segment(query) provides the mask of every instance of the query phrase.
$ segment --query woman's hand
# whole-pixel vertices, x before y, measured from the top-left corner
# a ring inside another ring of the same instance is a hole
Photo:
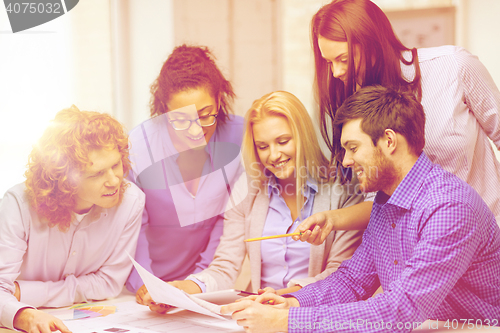
[[[324,242],[332,230],[365,230],[369,222],[373,202],[369,201],[365,201],[357,204],[339,209],[321,212],[312,215],[306,219],[296,228],[295,232],[301,232],[302,236],[291,236],[295,240],[306,241],[314,245],[319,245]]]
[[[63,333],[72,333],[64,324],[61,320],[49,314],[35,309],[29,308],[25,308],[18,311],[14,318],[14,327],[19,330],[23,330],[29,333],[49,333],[55,331],[59,331]]]
[[[258,289],[258,295],[260,295],[266,293],[270,293],[277,294],[277,292],[274,288],[270,287],[266,287],[263,289]]]
[[[149,307],[151,311],[156,312],[160,314],[164,314],[174,306],[161,303],[154,302],[146,288],[144,284],[136,293],[136,299],[137,303],[145,305]],[[190,294],[198,293],[202,292],[201,288],[194,282],[190,280],[179,280],[168,282],[169,284]]]
[[[166,313],[172,306],[161,303],[158,303],[154,302],[149,293],[145,285],[142,285],[138,290],[136,294],[136,302],[140,304],[145,305],[149,307],[151,311],[156,312],[162,314]]]
[[[259,289],[258,291],[258,295],[260,295],[266,293],[272,293],[281,296],[281,295],[295,292],[301,289],[302,287],[299,285],[294,285],[296,286],[285,288],[281,288],[283,289],[276,290],[270,287],[267,287],[263,289]]]
[[[194,294],[201,293],[202,291],[198,284],[191,280],[177,280],[168,282],[171,285],[175,287],[184,291],[189,294]]]
[[[334,227],[335,216],[334,211],[329,211],[327,212],[321,212],[314,214],[307,218],[298,226],[294,232],[300,232],[302,236],[292,236],[293,239],[297,241],[298,240],[305,242],[306,241],[314,245],[319,245],[323,243],[326,239]]]
[[[136,295],[136,302],[143,305],[148,305],[153,301],[145,285],[143,285],[137,290]]]

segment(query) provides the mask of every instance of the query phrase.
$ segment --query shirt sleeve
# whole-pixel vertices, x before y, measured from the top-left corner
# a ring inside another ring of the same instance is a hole
[[[500,92],[485,66],[479,61],[478,57],[471,54],[464,49],[460,48],[456,54],[456,58],[459,68],[459,78],[462,84],[464,92],[465,102],[486,134],[494,143],[500,151]]]
[[[210,234],[209,240],[206,248],[200,255],[200,260],[196,263],[196,267],[193,274],[200,272],[208,267],[214,258],[215,252],[220,242],[220,237],[222,236],[224,219],[222,215],[218,215],[216,221]]]
[[[190,275],[184,280],[190,280],[196,283],[200,288],[202,293],[205,293],[206,291],[206,284],[194,277],[194,275]]]
[[[120,233],[113,249],[102,266],[98,270],[81,276],[69,275],[62,280],[56,281],[18,281],[21,292],[21,302],[36,306],[56,307],[69,305],[75,302],[84,302],[90,300],[100,300],[117,296],[121,292],[132,267],[132,264],[126,253],[135,253],[144,205],[144,195],[138,188],[139,196],[132,202],[121,202],[124,206],[129,205],[133,206],[123,212],[129,214],[127,223],[121,227]],[[104,219],[94,223],[107,223],[106,218],[100,217]],[[101,239],[96,235],[96,241],[107,241]],[[125,218],[119,214],[116,218]]]
[[[374,251],[366,240],[370,232],[365,232],[363,244],[350,262],[326,279],[311,285],[292,295],[298,299],[301,307],[290,309],[289,320],[289,332],[301,332],[299,323],[323,323],[318,332],[325,332],[334,325],[335,331],[344,332],[371,332],[375,323],[379,323],[380,332],[393,331],[409,332],[416,324],[424,322],[441,303],[467,269],[481,243],[476,234],[477,226],[477,219],[469,207],[463,204],[450,202],[430,211],[427,217],[422,220],[423,229],[420,240],[415,247],[412,257],[405,262],[405,267],[397,280],[393,281],[384,292],[372,298],[368,298],[375,290],[376,270],[371,260],[369,264],[361,262],[368,258],[367,251]],[[413,326],[409,330],[405,323],[409,323]]]
[[[244,240],[245,232],[245,212],[246,200],[242,200],[246,197],[248,191],[246,175],[244,173],[235,185],[234,190],[231,194],[233,202],[240,203],[233,207],[231,201],[228,203],[224,218],[223,234],[220,239],[220,243],[208,268],[196,274],[190,275],[189,278],[194,278],[204,283],[206,287],[206,291],[209,292],[232,288],[242,265],[246,253],[246,249]]]
[[[224,221],[224,214],[217,215],[217,220],[211,232],[207,246],[205,250],[200,255],[200,261],[196,263],[196,267],[193,274],[199,273],[208,267],[214,258],[215,253],[218,246],[220,242],[220,239],[223,233]],[[241,163],[238,163],[233,179],[229,180],[228,189],[234,188],[233,184],[238,180],[240,176],[244,171]],[[230,205],[227,206],[230,207]]]
[[[22,222],[22,215],[23,217],[22,207],[14,196],[9,192],[7,192],[0,204],[0,326],[4,326],[14,330],[13,320],[17,312],[23,308],[32,307],[24,303],[19,302],[14,295],[16,288],[14,282],[19,274],[22,263],[22,259],[27,248],[26,233],[26,226]]]

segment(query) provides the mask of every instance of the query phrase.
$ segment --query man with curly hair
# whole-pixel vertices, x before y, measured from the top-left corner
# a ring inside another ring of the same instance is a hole
[[[128,137],[120,123],[108,115],[95,112],[81,111],[73,106],[58,113],[31,152],[25,182],[8,190],[0,204],[0,324],[10,328],[43,333],[59,330],[64,333],[69,332],[68,328],[58,319],[34,308],[38,306],[58,307],[80,302],[110,298],[119,294],[133,266],[126,253],[135,253],[145,201],[144,195],[137,186],[123,179],[130,169]]]

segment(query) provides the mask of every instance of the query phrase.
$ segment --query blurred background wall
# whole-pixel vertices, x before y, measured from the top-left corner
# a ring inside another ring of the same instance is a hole
[[[55,20],[23,32],[12,34],[4,6],[0,9],[0,197],[10,187],[22,181],[28,154],[50,119],[60,110],[74,104],[81,109],[107,112],[118,118],[129,130],[149,117],[149,87],[158,74],[162,64],[175,45],[183,43],[206,45],[213,51],[223,72],[233,83],[237,96],[234,106],[235,113],[243,115],[255,99],[273,90],[288,90],[301,99],[315,119],[316,107],[312,90],[313,72],[312,54],[309,37],[309,25],[312,16],[326,0],[315,0],[81,0],[73,10]],[[390,17],[401,39],[409,46],[431,46],[451,43],[465,47],[483,62],[498,85],[500,84],[500,62],[496,59],[500,51],[500,0],[374,0]]]

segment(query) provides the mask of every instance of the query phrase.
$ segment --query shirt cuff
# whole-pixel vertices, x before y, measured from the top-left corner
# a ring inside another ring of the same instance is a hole
[[[48,283],[40,281],[28,281],[18,280],[19,287],[21,291],[21,295],[20,302],[27,304],[30,304],[34,306],[43,306],[47,303],[49,295],[48,290]]]
[[[2,318],[0,318],[2,325],[4,325],[8,328],[16,331],[20,331],[14,328],[14,319],[17,313],[21,310],[26,308],[30,308],[37,309],[33,307],[32,306],[15,301],[6,304],[3,309],[2,314]]]
[[[315,301],[314,303],[315,298],[313,294],[313,293],[305,291],[304,292],[304,287],[296,292],[282,295],[282,297],[293,297],[297,299],[300,305],[300,307],[311,307],[315,306]]]
[[[322,327],[318,327],[318,323],[314,323],[314,308],[292,307],[289,309],[288,322],[288,331],[289,333],[309,331],[316,330]]]
[[[190,280],[194,282],[199,286],[202,291],[202,293],[205,293],[206,291],[206,287],[205,283],[204,283],[196,278],[192,276],[188,276],[185,280]]]

